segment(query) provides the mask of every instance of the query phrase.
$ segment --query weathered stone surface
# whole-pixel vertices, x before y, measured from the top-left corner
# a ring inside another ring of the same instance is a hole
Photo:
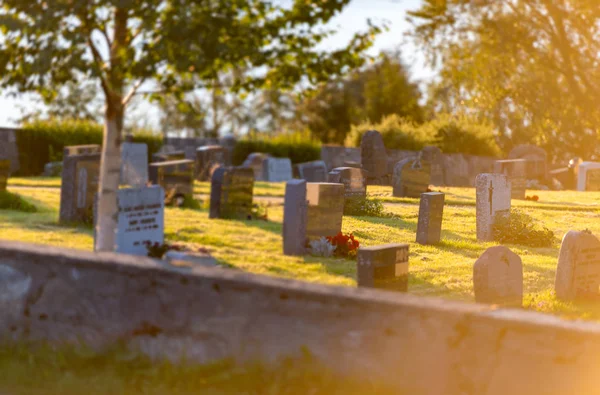
[[[557,297],[563,300],[586,299],[591,299],[596,300],[600,299],[599,291],[600,281],[600,242],[597,237],[588,232],[569,231],[563,238],[559,254],[558,263],[555,280],[555,288]]]
[[[61,192],[59,222],[63,223],[91,223],[93,220],[93,209],[95,200],[95,196],[98,191],[100,160],[101,154],[95,154],[71,155],[65,155],[63,159],[63,166],[61,186]]]
[[[370,247],[360,247],[357,256],[357,282],[359,287],[365,287],[378,288],[406,292],[408,288],[409,260],[409,244],[388,244]]]
[[[165,192],[165,199],[168,204],[182,197],[193,197],[194,167],[194,161],[184,159],[180,160],[152,163],[149,166],[150,180],[152,184],[161,186]]]
[[[263,162],[271,155],[263,153],[256,152],[248,155],[245,161],[243,162],[242,167],[248,167],[253,169],[255,177],[255,181],[265,181],[264,169]]]
[[[344,185],[335,183],[307,183],[308,216],[307,223],[307,237],[312,240],[322,237],[333,236],[337,235],[341,231],[344,203]]]
[[[265,181],[272,182],[282,182],[290,180],[293,178],[292,173],[292,164],[290,158],[281,158],[267,157],[263,162],[263,172]]]
[[[437,186],[441,186],[445,185],[445,174],[444,161],[443,154],[440,148],[433,146],[427,146],[422,149],[421,154],[421,159],[431,164],[430,184]]]
[[[210,181],[215,170],[219,167],[225,165],[226,160],[224,147],[216,145],[210,145],[197,148],[196,153],[196,179],[199,181]]]
[[[96,154],[101,153],[101,146],[96,144],[92,144],[88,145],[65,146],[63,149],[63,159],[68,156],[77,155],[92,154]]]
[[[165,202],[164,190],[159,186],[150,186],[150,187],[118,189],[117,199],[119,208],[117,233],[116,236],[116,252],[143,256],[147,256],[147,249],[144,243],[146,242],[164,244],[164,200]]]
[[[546,179],[548,170],[547,165],[547,154],[544,149],[533,145],[523,144],[524,145],[519,145],[512,149],[509,154],[509,159],[524,159],[527,161],[526,168],[526,178],[529,180],[533,179],[542,180]]]
[[[175,266],[179,268],[191,268],[198,265],[206,267],[217,267],[218,265],[216,259],[206,252],[183,252],[171,250],[165,254],[165,258],[168,264]]]
[[[476,303],[483,303],[516,306],[521,306],[523,297],[523,270],[521,258],[505,246],[495,246],[487,249],[479,258],[475,263],[473,267],[473,280],[475,297]]]
[[[377,178],[385,176],[388,173],[387,168],[387,154],[383,139],[380,133],[374,130],[366,132],[363,136],[361,142],[361,158],[362,168],[369,172],[368,174],[370,178]]]
[[[146,144],[126,142],[121,144],[121,176],[120,183],[134,187],[140,187],[145,186],[148,182],[148,149]]]
[[[582,191],[600,191],[600,162],[581,162],[577,168],[577,190]]]
[[[436,244],[440,242],[442,225],[445,194],[440,192],[430,192],[421,194],[416,240],[417,243],[426,245],[431,244]]]
[[[427,191],[429,187],[431,174],[431,167],[430,163],[419,158],[407,158],[397,163],[394,168],[393,179],[393,196],[398,197],[408,197],[417,198]]]
[[[327,181],[327,175],[328,173],[326,165],[324,161],[318,160],[319,161],[314,161],[302,163],[294,165],[294,172],[296,177],[306,180],[307,182],[311,182],[318,183]]]
[[[8,333],[13,326],[17,323],[22,316],[25,309],[29,292],[32,284],[32,280],[30,276],[9,265],[0,263],[0,333]]]
[[[307,184],[305,180],[291,180],[286,183],[284,206],[283,231],[283,251],[285,255],[304,255],[306,251],[308,206],[307,197]]]
[[[10,160],[6,159],[0,159],[0,191],[5,191],[7,188],[8,179],[10,174],[10,169],[11,165]]]
[[[254,173],[252,169],[241,167],[219,167],[213,175],[211,183],[210,208],[209,218],[246,219],[251,215],[252,209],[254,178]]]
[[[476,182],[476,216],[477,240],[482,241],[493,241],[493,225],[500,216],[510,215],[511,201],[511,193],[510,184],[507,177],[503,174],[487,173],[477,175]]]
[[[330,172],[328,181],[331,183],[340,183],[344,185],[344,195],[346,199],[351,198],[362,197],[362,198],[366,197],[366,173],[363,169],[351,167],[340,167],[334,169]]]
[[[499,160],[495,162],[494,169],[494,173],[506,175],[511,184],[511,199],[525,199],[526,195],[526,169],[527,161],[524,159],[514,159],[512,160]]]
[[[0,128],[0,159],[8,159],[10,162],[10,173],[12,174],[19,170],[20,166],[19,159],[19,155],[16,137],[16,133],[18,133],[18,130],[7,128]]]
[[[23,283],[13,298],[0,309],[0,338],[18,345],[39,340],[56,345],[85,343],[101,352],[120,343],[132,351],[144,353],[158,359],[185,360],[201,364],[221,361],[225,358],[242,361],[260,361],[270,365],[307,350],[318,364],[343,377],[366,377],[398,394],[450,395],[459,394],[536,394],[553,395],[597,393],[597,368],[600,357],[600,323],[567,320],[528,311],[495,308],[488,305],[467,303],[360,288],[336,287],[250,274],[243,271],[196,267],[184,270],[149,258],[107,253],[100,254],[0,240],[0,266],[11,267],[11,279],[1,284]],[[8,288],[0,285],[0,294]]]
[[[152,155],[152,160],[154,163],[159,162],[166,162],[178,160],[182,160],[186,159],[186,153],[182,150],[178,151],[170,150],[166,150],[159,152]]]

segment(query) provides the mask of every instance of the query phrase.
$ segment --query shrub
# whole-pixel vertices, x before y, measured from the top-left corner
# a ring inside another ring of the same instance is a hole
[[[503,243],[517,244],[532,247],[550,247],[554,244],[555,237],[553,232],[536,221],[530,216],[519,210],[513,209],[508,216],[502,217],[497,220],[493,227],[494,240]]]
[[[236,143],[233,153],[233,165],[241,165],[248,155],[254,152],[260,152],[269,154],[275,157],[290,158],[293,164],[306,162],[320,159],[321,151],[321,144],[310,137],[308,133],[302,132],[303,133],[284,134],[273,137],[262,136],[256,133],[250,133],[246,138],[241,140]]]
[[[390,149],[408,150],[417,151],[428,145],[438,146],[444,153],[462,153],[466,154],[497,157],[501,155],[500,149],[496,142],[491,124],[478,121],[471,117],[465,116],[455,116],[447,114],[442,114],[430,121],[419,125],[395,115],[388,116],[378,124],[363,123],[357,126],[353,126],[346,140],[346,145],[359,147],[364,132],[374,129],[381,133],[386,147]]]
[[[357,216],[383,217],[387,215],[384,212],[384,205],[380,200],[364,198],[365,197],[353,197],[346,199],[344,207],[344,215]]]
[[[38,120],[27,123],[16,133],[19,152],[20,168],[18,174],[22,176],[36,176],[42,173],[47,162],[62,161],[63,147],[73,145],[102,144],[103,136],[103,126],[97,123],[88,121],[50,119],[52,120]],[[149,157],[159,149],[162,144],[162,137],[147,130],[133,131],[134,142],[142,142],[147,144]]]
[[[16,194],[6,191],[0,191],[0,209],[14,210],[19,211],[32,213],[37,211],[36,206],[28,202],[20,196]]]

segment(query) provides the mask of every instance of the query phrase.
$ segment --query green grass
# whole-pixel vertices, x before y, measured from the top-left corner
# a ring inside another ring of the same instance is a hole
[[[90,395],[110,394],[179,395],[242,394],[341,394],[393,394],[390,390],[369,381],[368,377],[356,378],[339,377],[306,354],[297,358],[278,361],[273,367],[258,363],[246,363],[240,366],[229,360],[203,365],[190,363],[176,364],[152,361],[147,358],[118,348],[101,354],[81,348],[65,347],[55,349],[42,345],[34,348],[20,345],[0,347],[0,393],[29,395],[33,394]]]
[[[418,214],[418,199],[391,197],[391,187],[374,187],[368,189],[370,195],[385,201],[385,210],[397,215],[391,218],[344,216],[343,231],[354,233],[364,247],[387,243],[411,243],[409,293],[473,302],[472,267],[476,259],[489,247],[496,244],[476,242],[474,188],[441,188],[447,195],[441,244],[436,246],[422,246],[414,243]],[[207,210],[166,208],[166,237],[168,241],[187,244],[191,247],[206,246],[222,265],[256,273],[335,285],[356,286],[356,265],[354,261],[336,258],[290,257],[283,255],[281,234],[283,209],[280,204],[268,208],[269,222],[259,221],[209,220]],[[534,248],[517,245],[507,245],[522,257],[524,269],[525,308],[547,312],[570,318],[600,319],[600,305],[591,303],[564,303],[557,301],[553,294],[554,280],[560,239],[567,231],[589,229],[596,234],[600,234],[600,193],[529,191],[541,197],[539,202],[512,201],[514,205],[556,233],[556,240],[551,248]],[[58,225],[59,189],[9,187],[38,207],[39,213],[32,214],[0,210],[0,232],[2,238],[92,250],[92,229],[84,227],[70,227]],[[283,192],[284,184],[257,183],[256,190],[276,196]],[[199,183],[198,188],[206,188],[208,183]]]

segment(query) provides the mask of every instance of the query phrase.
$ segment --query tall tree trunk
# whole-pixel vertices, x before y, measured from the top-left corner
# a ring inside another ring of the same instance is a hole
[[[123,120],[124,112],[120,103],[116,105],[107,105],[106,109],[104,132],[101,161],[97,213],[95,251],[114,251],[116,244],[116,238],[118,211],[117,198],[117,192],[119,187],[121,162],[121,136],[123,125]]]

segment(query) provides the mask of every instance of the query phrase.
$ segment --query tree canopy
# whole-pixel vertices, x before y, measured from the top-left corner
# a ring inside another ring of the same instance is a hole
[[[596,0],[512,0],[508,1],[486,0],[424,0],[421,8],[409,14],[413,25],[412,34],[418,45],[426,50],[431,64],[440,68],[440,79],[431,96],[433,105],[439,110],[475,113],[494,122],[505,150],[516,144],[530,142],[543,146],[556,157],[567,157],[574,154],[589,158],[594,154],[598,140],[600,113],[598,106],[600,78],[599,60],[600,54],[600,43],[597,38],[600,31],[600,10]]]

